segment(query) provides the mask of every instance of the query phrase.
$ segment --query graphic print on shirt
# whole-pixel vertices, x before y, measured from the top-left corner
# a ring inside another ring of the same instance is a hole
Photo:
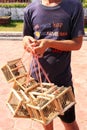
[[[51,23],[43,24],[39,26],[38,24],[34,26],[34,30],[35,30],[34,34],[37,39],[38,39],[42,37],[51,38],[56,37],[54,38],[58,39],[58,37],[63,37],[69,35],[67,34],[69,33],[60,31],[63,26],[63,25],[62,21],[61,23]]]

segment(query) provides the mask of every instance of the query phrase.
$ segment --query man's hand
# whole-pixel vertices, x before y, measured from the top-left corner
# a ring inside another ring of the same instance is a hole
[[[23,41],[24,48],[26,51],[34,53],[34,51],[32,45],[34,45],[36,41],[37,40],[30,36],[24,36]]]
[[[47,45],[48,41],[48,39],[43,39],[37,40],[30,36],[24,36],[23,41],[24,48],[25,50],[34,54],[40,57],[42,57],[45,51],[48,47]]]
[[[41,39],[37,41],[36,44],[32,44],[32,46],[34,50],[35,54],[36,54],[41,57],[42,57],[46,49],[50,47],[49,46],[50,39]]]

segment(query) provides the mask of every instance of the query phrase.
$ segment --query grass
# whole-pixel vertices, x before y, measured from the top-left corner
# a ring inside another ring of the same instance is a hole
[[[87,32],[87,26],[86,24],[84,28],[85,32]]]
[[[23,21],[13,21],[11,20],[10,24],[4,25],[0,25],[0,31],[16,31],[14,32],[18,31],[16,32],[20,31],[23,31]],[[84,28],[84,29],[87,33],[87,24]]]
[[[22,31],[23,29],[23,21],[13,21],[11,20],[10,24],[4,25],[0,25],[0,31],[16,31],[14,32],[18,31]]]

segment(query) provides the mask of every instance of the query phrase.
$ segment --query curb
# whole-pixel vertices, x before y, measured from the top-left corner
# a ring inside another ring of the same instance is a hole
[[[22,40],[23,34],[22,32],[0,32],[0,40]]]
[[[23,36],[23,33],[21,32],[0,32],[0,40],[22,40]],[[85,34],[83,38],[85,40],[87,40],[87,32],[85,32]]]

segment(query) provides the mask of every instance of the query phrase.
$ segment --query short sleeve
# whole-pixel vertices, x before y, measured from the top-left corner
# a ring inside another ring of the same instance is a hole
[[[25,8],[24,13],[24,23],[23,32],[23,36],[27,35],[27,36],[31,35],[29,36],[33,36],[33,29],[31,19],[31,14],[27,8]]]
[[[71,29],[71,38],[74,38],[75,37],[84,35],[84,14],[82,4],[79,2],[75,8],[71,19],[72,26]]]

